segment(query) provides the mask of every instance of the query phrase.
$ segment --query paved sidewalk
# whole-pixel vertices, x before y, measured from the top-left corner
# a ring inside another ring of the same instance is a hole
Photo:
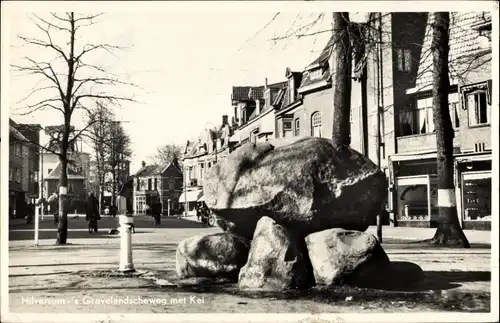
[[[397,227],[383,226],[382,231],[382,237],[406,240],[416,240],[414,241],[429,239],[433,237],[436,231],[436,228],[424,228],[402,227]],[[491,244],[491,231],[464,230],[466,236],[470,243],[479,244]],[[376,235],[376,226],[372,226],[366,231]]]

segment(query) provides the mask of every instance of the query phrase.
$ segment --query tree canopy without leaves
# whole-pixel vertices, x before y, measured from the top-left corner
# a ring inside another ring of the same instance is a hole
[[[79,14],[72,12],[65,13],[51,13],[44,17],[33,14],[30,19],[38,32],[38,36],[19,35],[22,45],[31,49],[29,56],[23,57],[22,63],[12,64],[12,69],[21,76],[28,76],[35,77],[37,81],[33,88],[19,103],[23,104],[25,114],[49,110],[59,112],[63,118],[63,122],[57,138],[60,142],[58,154],[61,166],[61,173],[59,183],[60,188],[67,188],[68,184],[67,172],[68,160],[68,152],[77,139],[90,127],[91,123],[81,129],[75,131],[72,124],[75,111],[89,111],[90,107],[94,105],[95,100],[102,100],[115,105],[123,101],[133,101],[135,97],[112,94],[118,85],[133,85],[119,79],[104,67],[95,63],[96,59],[92,60],[93,55],[106,53],[111,54],[120,47],[102,43],[94,43],[83,39],[83,30],[94,26],[96,19],[102,16],[101,14]],[[56,244],[66,244],[67,236],[67,194],[60,194],[59,201],[59,213],[60,217]]]
[[[167,144],[158,148],[156,153],[150,158],[154,164],[163,165],[167,164],[171,162],[175,159],[181,164],[182,158],[182,147],[174,144]]]

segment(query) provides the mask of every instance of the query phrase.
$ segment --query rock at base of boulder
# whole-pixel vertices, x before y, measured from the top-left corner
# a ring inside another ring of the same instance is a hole
[[[245,290],[274,291],[281,291],[291,289],[302,289],[314,286],[314,280],[312,271],[307,254],[304,254],[305,249],[305,243],[301,243],[294,239],[287,230],[272,219],[268,217],[262,217],[258,222],[251,245],[247,262],[240,272],[238,282],[238,288]]]
[[[179,243],[176,254],[176,272],[180,278],[200,277],[215,278],[225,278],[236,281],[241,268],[246,262],[250,246],[250,242],[246,239],[230,233],[217,233],[213,234],[195,236],[184,240]]]
[[[340,229],[329,229],[308,235],[305,239],[315,278],[317,284],[322,285],[335,285],[343,283],[353,285],[361,285],[366,286],[370,285],[370,281],[380,280],[380,278],[386,276],[390,261],[387,255],[374,235],[367,233],[357,231]]]

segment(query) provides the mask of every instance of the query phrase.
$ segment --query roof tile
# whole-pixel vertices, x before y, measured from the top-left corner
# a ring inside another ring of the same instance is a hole
[[[450,15],[450,51],[449,55],[451,83],[456,83],[457,69],[457,63],[460,59],[481,49],[480,43],[478,39],[478,33],[471,27],[480,22],[491,20],[491,12],[452,12]],[[432,25],[434,18],[432,14],[429,14],[428,19],[421,57],[420,58],[418,77],[416,84],[417,88],[422,88],[432,84],[432,55],[430,51],[432,40]],[[455,76],[455,82],[453,81]]]

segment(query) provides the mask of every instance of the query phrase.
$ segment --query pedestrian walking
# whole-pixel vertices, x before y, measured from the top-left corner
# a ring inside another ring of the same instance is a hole
[[[86,216],[85,218],[88,223],[89,233],[93,233],[91,231],[98,232],[98,223],[97,221],[101,219],[99,212],[99,204],[97,199],[93,193],[90,193],[86,203]]]
[[[154,218],[156,227],[160,227],[161,225],[161,203],[158,201],[156,201],[152,203],[151,211]]]
[[[48,199],[47,201],[50,208],[50,211],[53,215],[54,219],[54,223],[57,227],[59,218],[58,213],[58,204],[59,200],[58,199],[58,195],[54,192]]]

